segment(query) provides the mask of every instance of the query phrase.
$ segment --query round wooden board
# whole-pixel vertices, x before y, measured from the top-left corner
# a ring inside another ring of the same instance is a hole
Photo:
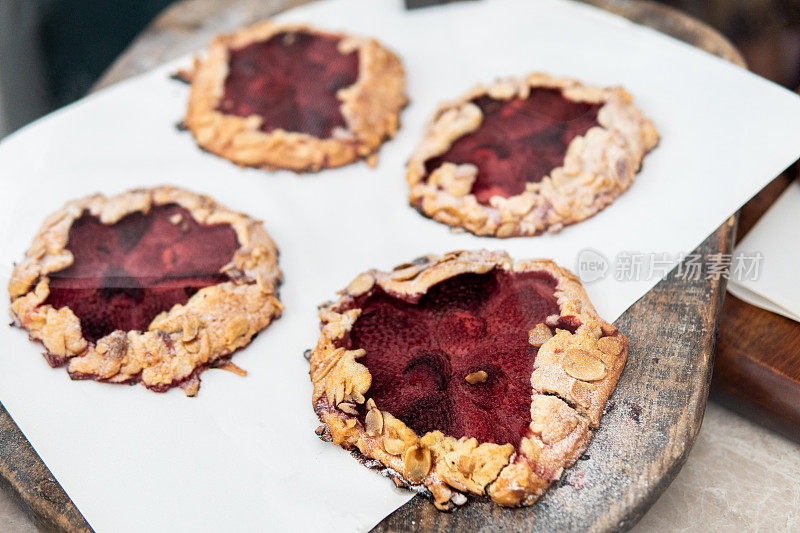
[[[615,324],[629,336],[630,344],[629,360],[597,433],[583,459],[566,472],[558,486],[553,486],[533,507],[510,510],[476,499],[454,513],[439,513],[428,500],[420,495],[379,523],[373,531],[431,530],[534,531],[621,531],[632,527],[666,488],[681,468],[700,428],[711,377],[719,316],[725,290],[724,279],[683,280],[674,271],[622,315]],[[295,0],[181,0],[162,13],[119,58],[96,85],[101,88],[147,70],[169,60],[202,49],[214,34],[254,22],[304,2]],[[4,409],[0,408],[0,486],[15,495],[40,528],[59,531],[92,531],[90,527]],[[587,2],[663,32],[743,66],[743,58],[720,34],[689,16],[656,3],[630,0],[586,0]],[[694,251],[700,254],[731,253],[738,216],[732,216]]]

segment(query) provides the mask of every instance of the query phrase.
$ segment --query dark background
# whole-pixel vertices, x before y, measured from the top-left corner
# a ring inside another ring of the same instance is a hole
[[[44,114],[83,96],[97,79],[138,33],[162,10],[175,0],[0,0],[0,137]],[[664,0],[720,30],[741,50],[753,71],[794,90],[800,85],[800,0]]]

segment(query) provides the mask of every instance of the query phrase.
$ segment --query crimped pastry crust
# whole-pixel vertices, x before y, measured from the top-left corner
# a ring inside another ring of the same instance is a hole
[[[577,460],[588,444],[625,364],[628,344],[626,337],[598,316],[579,281],[573,274],[548,260],[513,261],[505,252],[467,251],[424,257],[386,272],[371,270],[356,277],[342,293],[339,301],[326,303],[320,309],[321,335],[310,355],[314,410],[324,424],[318,432],[343,448],[356,449],[367,458],[380,461],[399,485],[422,485],[432,493],[436,506],[443,510],[466,502],[465,493],[486,495],[502,506],[530,505]],[[494,269],[502,269],[509,272],[546,271],[558,280],[555,292],[561,314],[548,317],[544,335],[531,330],[530,339],[532,345],[541,344],[531,379],[533,390],[529,431],[515,451],[513,444],[480,443],[474,438],[454,438],[436,430],[419,436],[403,422],[387,412],[380,411],[370,397],[371,376],[369,370],[357,360],[366,353],[363,349],[347,350],[336,345],[350,332],[362,309],[350,307],[356,298],[379,286],[389,294],[416,300],[437,283],[463,273],[485,273]],[[556,327],[565,318],[579,324],[574,334]],[[365,404],[367,414],[363,424],[356,416],[357,405]]]
[[[477,235],[491,235],[499,237],[532,236],[548,231],[553,232],[590,217],[608,205],[631,185],[646,153],[656,146],[659,136],[654,126],[632,102],[632,96],[621,87],[599,88],[586,86],[575,80],[554,77],[541,73],[533,73],[522,79],[509,78],[488,86],[477,86],[457,100],[441,105],[429,121],[422,140],[408,162],[406,176],[410,189],[409,202],[427,216],[454,227],[461,227]],[[554,169],[538,183],[527,183],[525,192],[508,198],[494,196],[488,206],[479,203],[470,191],[478,171],[474,165],[445,163],[427,175],[424,162],[446,152],[455,140],[478,129],[482,121],[482,111],[470,101],[485,94],[495,99],[527,98],[531,88],[559,88],[567,99],[586,103],[604,103],[597,116],[599,127],[593,127],[584,135],[573,138],[567,149],[563,166]]]
[[[115,383],[139,382],[156,392],[175,386],[182,386],[188,395],[194,395],[199,385],[199,372],[248,344],[254,335],[281,314],[282,306],[276,294],[282,275],[277,263],[277,248],[260,221],[222,207],[209,197],[173,187],[163,187],[133,190],[107,198],[99,194],[69,202],[44,221],[24,259],[14,268],[8,287],[14,324],[27,330],[31,338],[45,345],[47,358],[52,367],[65,365],[72,379],[88,378]],[[74,261],[72,253],[67,249],[69,232],[73,223],[86,211],[110,225],[135,212],[147,213],[153,205],[176,204],[186,209],[197,222],[203,224],[230,224],[240,244],[231,261],[221,269],[231,280],[201,289],[183,305],[176,305],[154,317],[146,332],[117,330],[93,343],[84,338],[79,319],[68,306],[57,309],[44,303],[49,295],[49,274],[69,267]]]
[[[407,103],[404,69],[398,57],[373,39],[324,32],[306,25],[276,24],[268,20],[228,35],[217,36],[211,43],[204,60],[197,62],[195,71],[191,75],[192,85],[184,124],[193,134],[199,146],[242,166],[251,166],[269,169],[281,168],[302,172],[342,166],[364,157],[373,164],[374,154],[384,140],[393,137],[399,126],[399,113]],[[259,130],[262,120],[257,114],[246,118],[220,113],[217,109],[228,73],[229,50],[266,40],[282,32],[302,32],[341,38],[339,49],[343,54],[357,50],[359,55],[359,71],[356,83],[339,91],[337,96],[341,102],[340,111],[348,127],[346,131],[339,130],[330,138],[323,139],[303,133],[277,130],[267,133]]]

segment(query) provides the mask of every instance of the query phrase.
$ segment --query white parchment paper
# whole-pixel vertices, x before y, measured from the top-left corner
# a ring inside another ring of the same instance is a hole
[[[735,249],[732,260],[731,277],[728,284],[728,289],[731,293],[749,303],[800,322],[800,286],[797,282],[797,274],[800,258],[800,182],[794,181],[751,230]]]
[[[169,183],[210,194],[225,205],[263,219],[280,248],[285,281],[281,291],[286,313],[233,359],[250,373],[245,379],[223,371],[207,371],[198,398],[187,399],[179,389],[159,396],[145,389],[70,381],[63,370],[51,370],[22,330],[0,327],[0,399],[92,526],[100,531],[172,530],[261,530],[340,531],[367,530],[411,496],[355,462],[347,453],[316,438],[304,350],[315,343],[318,325],[315,308],[366,267],[388,267],[426,253],[456,249],[505,248],[515,257],[550,257],[572,269],[580,250],[590,247],[609,259],[624,251],[679,253],[692,250],[731,213],[800,154],[800,98],[720,60],[657,33],[586,6],[558,0],[487,0],[405,12],[401,0],[328,0],[294,10],[278,17],[378,37],[401,56],[407,71],[411,104],[402,115],[403,129],[381,151],[377,169],[360,164],[307,176],[240,168],[197,149],[190,135],[174,129],[184,110],[188,88],[167,78],[174,64],[91,96],[24,129],[0,145],[0,172],[3,189],[0,216],[0,264],[6,280],[14,260],[20,259],[44,217],[69,199],[96,192],[113,193],[133,187]],[[576,77],[591,84],[623,84],[663,135],[660,146],[648,157],[632,188],[598,216],[556,234],[527,239],[499,240],[452,233],[444,226],[424,218],[407,206],[404,166],[437,102],[457,96],[475,83],[537,70]],[[612,321],[656,283],[658,277],[623,282],[610,275],[587,288],[601,315]]]

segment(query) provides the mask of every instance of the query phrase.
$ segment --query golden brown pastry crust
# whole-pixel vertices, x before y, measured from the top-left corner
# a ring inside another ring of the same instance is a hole
[[[375,40],[325,32],[305,25],[277,24],[267,20],[231,34],[218,36],[211,42],[205,59],[197,63],[192,79],[192,85],[184,124],[193,134],[199,146],[240,165],[271,169],[280,168],[303,172],[343,166],[364,157],[374,164],[374,154],[385,139],[393,137],[399,126],[399,114],[407,102],[404,70],[398,57]],[[229,50],[268,39],[281,32],[302,32],[342,38],[338,46],[343,54],[357,50],[359,54],[359,71],[356,83],[339,91],[337,96],[341,101],[341,113],[348,127],[346,131],[338,131],[330,138],[323,139],[303,133],[278,130],[267,133],[260,130],[261,118],[257,116],[241,117],[220,113],[217,108],[228,72]]]
[[[27,330],[31,338],[43,342],[51,366],[66,364],[72,378],[89,378],[115,383],[140,382],[157,392],[180,384],[189,396],[197,392],[200,371],[248,344],[254,335],[281,314],[282,306],[276,294],[281,275],[277,262],[277,248],[260,221],[222,207],[209,197],[173,187],[164,187],[133,190],[107,198],[98,194],[69,202],[45,220],[24,259],[14,268],[8,287],[14,324]],[[231,224],[240,246],[223,270],[231,280],[201,289],[183,305],[178,305],[155,316],[146,332],[118,330],[92,343],[83,336],[79,320],[69,307],[58,309],[44,303],[49,294],[49,274],[66,268],[73,263],[73,255],[67,248],[70,226],[86,211],[100,219],[103,224],[113,224],[128,214],[139,212],[147,213],[152,205],[177,204],[185,209],[201,224]]]
[[[320,308],[321,336],[310,356],[314,408],[324,426],[321,430],[333,443],[350,449],[355,448],[366,457],[378,461],[387,468],[399,485],[423,485],[432,493],[437,508],[446,509],[467,502],[464,493],[486,495],[503,506],[530,505],[579,457],[591,439],[591,428],[597,427],[607,400],[613,390],[625,364],[628,344],[625,336],[598,316],[576,276],[548,260],[530,260],[515,262],[504,252],[475,251],[424,257],[386,272],[371,270],[356,277],[341,294],[339,301],[326,303]],[[462,273],[486,273],[496,268],[515,272],[546,271],[557,279],[556,293],[561,313],[547,318],[547,328],[541,325],[530,332],[530,343],[540,346],[531,380],[533,388],[530,430],[516,450],[511,444],[478,443],[474,438],[455,438],[435,431],[419,436],[402,421],[378,409],[370,398],[371,374],[357,359],[365,354],[364,349],[348,350],[338,347],[336,343],[350,331],[360,314],[360,308],[349,308],[355,298],[369,292],[376,284],[388,293],[413,299],[419,297],[435,284]],[[580,323],[574,334],[556,328],[560,317],[572,317]],[[355,415],[362,403],[368,412],[362,423]]]
[[[477,235],[504,237],[538,235],[545,231],[556,232],[566,226],[590,217],[608,205],[631,185],[646,153],[655,147],[658,141],[658,134],[653,124],[632,103],[632,96],[622,88],[598,88],[586,86],[575,80],[554,77],[541,73],[533,73],[522,79],[505,79],[487,87],[479,85],[457,100],[440,106],[428,123],[424,136],[408,163],[406,176],[410,189],[409,202],[427,216],[454,227],[461,227]],[[459,165],[444,163],[428,177],[424,162],[446,152],[455,140],[478,129],[482,121],[482,111],[470,101],[484,94],[496,99],[527,98],[531,87],[560,88],[566,98],[575,101],[604,104],[597,115],[599,125],[572,140],[567,149],[563,166],[554,169],[538,183],[528,183],[524,192],[508,198],[493,197],[488,205],[481,205],[470,191],[478,169],[470,164]]]

